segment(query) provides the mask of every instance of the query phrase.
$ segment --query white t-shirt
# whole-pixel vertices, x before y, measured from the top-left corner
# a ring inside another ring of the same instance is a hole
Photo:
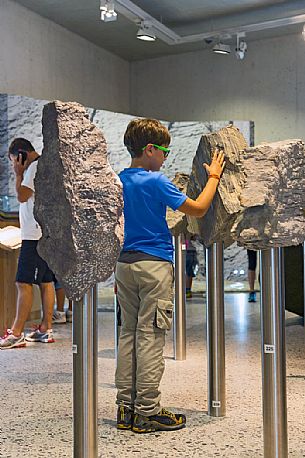
[[[33,191],[33,195],[24,203],[20,203],[19,212],[20,223],[21,231],[21,240],[39,240],[42,235],[41,229],[39,225],[34,218],[34,200],[35,196],[34,179],[37,170],[38,160],[33,161],[25,171],[23,179],[21,185],[31,189]]]

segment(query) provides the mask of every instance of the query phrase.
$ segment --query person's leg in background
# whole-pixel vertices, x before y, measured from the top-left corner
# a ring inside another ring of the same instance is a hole
[[[66,297],[64,289],[62,287],[56,278],[54,279],[54,283],[56,298],[56,311],[54,307],[52,322],[54,324],[64,324],[68,322],[72,322],[72,302],[73,301],[69,300],[69,306],[67,311],[65,311],[65,301]]]
[[[46,262],[41,258],[37,251],[36,266],[37,264],[35,279],[34,283],[38,285],[40,289],[42,304],[42,320],[40,325],[26,336],[26,341],[32,342],[53,343],[54,341],[52,326],[52,316],[55,302],[54,283],[53,285],[54,278],[54,274],[49,268]]]
[[[27,320],[31,310],[33,299],[33,288],[32,284],[22,283],[16,282],[17,292],[17,306],[15,319],[11,329],[15,336],[20,336],[23,330],[25,323]]]
[[[65,301],[65,294],[64,290],[56,278],[54,278],[54,283],[56,299],[56,309],[54,308],[52,319],[52,323],[55,324],[64,324],[67,322],[66,318],[66,314],[64,309]]]
[[[0,349],[6,349],[22,347],[26,345],[24,333],[24,326],[31,310],[33,298],[33,287],[32,285],[35,279],[36,271],[36,242],[31,240],[23,240],[19,256],[16,277],[17,299],[15,318],[11,328],[6,330],[5,334],[0,341]]]
[[[253,250],[247,250],[248,262],[248,275],[249,291],[248,302],[256,302],[256,297],[255,284],[256,276],[257,256],[257,252]]]
[[[187,250],[186,253],[186,275],[185,279],[186,293],[186,298],[192,298],[192,287],[193,279],[196,275],[195,271],[197,264],[197,255],[195,250]]]
[[[190,276],[189,273],[190,273],[188,265],[186,267],[186,275],[185,279],[186,285],[186,298],[191,298],[192,296],[192,284],[193,278],[192,273]]]
[[[54,289],[52,281],[47,283],[41,283],[39,286],[41,295],[42,303],[42,308],[43,314],[42,321],[39,329],[43,332],[52,329],[52,317],[55,299]]]

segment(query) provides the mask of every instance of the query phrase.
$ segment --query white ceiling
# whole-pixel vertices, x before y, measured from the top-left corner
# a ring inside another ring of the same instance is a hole
[[[305,14],[305,0],[176,0],[132,0],[134,4],[175,32],[183,37],[195,34],[209,33],[213,36],[213,31],[225,31],[232,28],[236,31],[240,28],[253,24],[296,16]],[[99,0],[15,0],[16,2],[64,27],[101,47],[110,51],[130,61],[145,59],[160,56],[193,51],[212,46],[204,40],[192,43],[170,45],[159,39],[152,43],[146,43],[136,40],[137,24],[118,12],[118,21],[106,23],[100,21]],[[303,24],[296,24],[247,33],[247,41],[277,36],[289,33],[301,32]],[[235,42],[236,37],[232,35],[228,42]]]

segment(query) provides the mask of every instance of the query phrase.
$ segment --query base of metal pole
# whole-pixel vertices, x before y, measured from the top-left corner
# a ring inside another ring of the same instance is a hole
[[[174,236],[175,256],[175,293],[174,316],[173,326],[174,342],[174,360],[186,360],[186,321],[185,298],[185,256],[182,241],[182,235]]]
[[[74,458],[97,458],[98,454],[97,441],[97,287],[90,289],[85,295],[83,300],[73,303],[73,344],[72,348],[73,356],[73,416]]]
[[[288,458],[287,415],[286,388],[286,359],[285,336],[285,306],[284,273],[283,253],[281,248],[274,248],[261,251],[260,261],[261,289],[262,366],[263,413],[264,441],[264,458]]]
[[[224,318],[224,287],[223,264],[223,243],[215,243],[206,250],[206,274],[207,296],[207,349],[208,371],[208,415],[216,417],[225,416],[226,412],[225,368],[225,341]]]

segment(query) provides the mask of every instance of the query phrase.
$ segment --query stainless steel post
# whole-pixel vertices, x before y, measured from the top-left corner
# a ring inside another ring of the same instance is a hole
[[[303,242],[303,305],[304,303],[303,310],[303,323],[305,327],[305,242]]]
[[[288,452],[286,386],[285,322],[284,266],[282,248],[273,248],[266,250],[262,250],[260,258],[261,298],[262,358],[262,377],[264,444],[264,458],[288,458]]]
[[[87,292],[81,301],[73,303],[73,344],[72,348],[73,354],[73,412],[74,458],[97,458],[98,454],[97,441],[97,288],[93,287]]]
[[[182,235],[174,236],[175,258],[175,293],[174,316],[173,324],[174,338],[174,356],[175,360],[186,360],[186,321],[185,298],[185,250],[182,245]]]
[[[223,242],[215,243],[206,249],[206,274],[207,296],[207,349],[208,371],[208,414],[217,417],[225,416],[226,412],[226,398],[225,375],[225,341],[224,318],[224,289],[223,260]]]

